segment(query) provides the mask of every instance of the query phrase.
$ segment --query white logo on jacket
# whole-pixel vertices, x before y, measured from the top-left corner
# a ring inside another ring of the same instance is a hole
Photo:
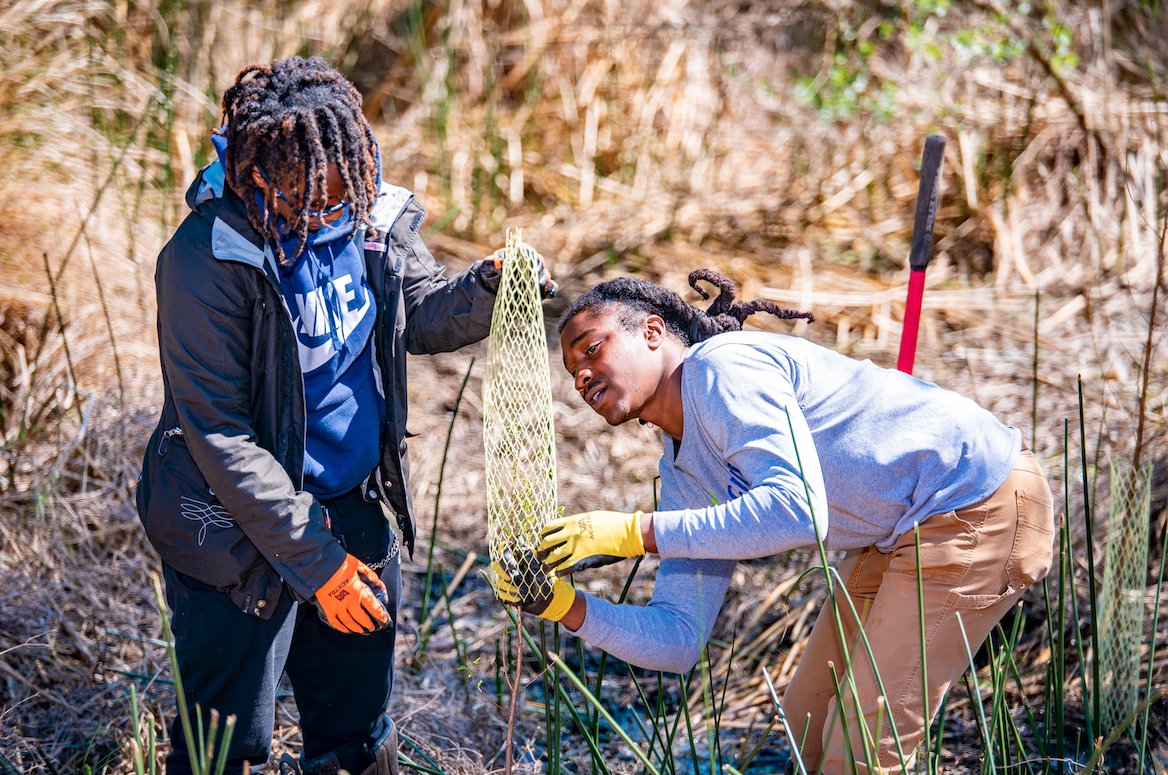
[[[297,318],[295,322],[301,367],[306,374],[331,360],[343,345],[347,337],[353,333],[371,308],[370,296],[359,283],[355,283],[350,273],[333,279],[325,285],[303,294],[295,294]],[[330,304],[325,293],[332,294],[335,303]]]
[[[235,523],[228,512],[223,506],[209,503],[186,496],[180,496],[180,507],[182,516],[190,520],[201,523],[196,540],[199,546],[203,545],[209,527],[228,528],[234,527]]]

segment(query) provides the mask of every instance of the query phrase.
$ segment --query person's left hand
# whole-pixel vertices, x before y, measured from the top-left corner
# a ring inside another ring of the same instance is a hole
[[[490,572],[486,574],[497,599],[502,603],[519,607],[524,611],[553,622],[558,622],[566,616],[575,600],[575,590],[568,581],[544,570],[529,547],[521,547],[515,551],[505,550],[500,561],[491,562]]]
[[[384,584],[373,570],[351,554],[346,554],[345,560],[332,576],[316,593],[313,599],[321,618],[336,631],[353,634],[368,634],[394,625],[386,606],[388,599]]]
[[[541,531],[541,541],[535,553],[542,563],[557,574],[564,575],[613,563],[625,558],[641,556],[646,553],[640,523],[642,512],[627,513],[608,511],[592,511],[550,520]]]
[[[483,261],[481,272],[483,279],[492,289],[496,289],[501,279],[502,267],[505,257],[506,248],[501,248]],[[542,300],[554,297],[558,291],[558,284],[552,279],[541,254],[535,253],[536,258],[538,282]]]

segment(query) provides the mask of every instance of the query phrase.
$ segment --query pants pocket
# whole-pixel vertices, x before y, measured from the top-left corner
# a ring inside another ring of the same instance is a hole
[[[967,578],[978,542],[978,530],[985,518],[985,509],[979,506],[958,512],[952,511],[931,516],[920,524],[920,572],[925,585],[938,584],[955,588],[960,586]],[[917,552],[915,534],[910,530],[897,541],[887,570],[915,578],[917,574]]]
[[[1017,589],[1023,589],[1045,577],[1051,568],[1053,557],[1054,523],[1052,498],[1049,493],[1019,490],[1015,493],[1017,512],[1017,525],[1006,569],[1007,577],[1011,586]]]

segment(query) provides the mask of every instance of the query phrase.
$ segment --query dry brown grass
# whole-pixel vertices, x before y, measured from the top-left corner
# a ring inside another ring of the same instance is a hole
[[[1064,420],[1076,424],[1076,376],[1085,382],[1092,473],[1105,479],[1109,458],[1131,459],[1151,289],[1168,206],[1167,12],[1154,16],[1138,3],[1058,5],[1056,19],[1072,31],[1078,65],[1056,67],[1040,14],[997,22],[991,0],[952,7],[923,28],[930,41],[967,28],[1018,46],[1006,63],[907,46],[902,29],[886,43],[870,21],[892,7],[824,2],[732,3],[453,0],[442,8],[381,0],[360,4],[182,1],[166,11],[134,3],[0,0],[0,202],[0,434],[0,769],[126,771],[127,686],[138,681],[157,717],[170,703],[148,578],[157,561],[143,541],[130,501],[140,450],[158,407],[151,280],[153,257],[181,213],[181,190],[207,152],[206,132],[218,119],[215,99],[243,63],[304,50],[322,52],[354,74],[378,130],[388,177],[414,189],[441,228],[427,240],[456,269],[501,245],[505,226],[517,226],[551,261],[568,297],[604,276],[633,271],[682,291],[688,270],[712,265],[741,281],[744,297],[762,296],[815,312],[820,321],[797,332],[891,366],[898,340],[918,159],[925,132],[942,131],[949,140],[917,373],[970,395],[1029,432],[1061,489]],[[405,730],[451,773],[499,769],[505,724],[492,696],[494,649],[504,625],[474,573],[454,591],[454,625],[479,661],[467,693],[457,675],[450,617],[439,617],[425,658],[416,658],[416,611],[404,616],[396,712]],[[793,561],[744,564],[717,635],[739,643],[724,728],[763,727],[769,712],[755,664],[771,664],[788,677],[815,604],[814,590],[799,590],[785,608],[775,595],[793,582]],[[607,429],[558,377],[556,393],[562,500],[567,510],[648,505],[657,441],[647,428]],[[484,540],[478,371],[455,426],[452,454],[460,463],[444,484],[437,556],[450,576]],[[414,361],[411,424],[419,526],[428,535],[448,414],[471,352]],[[848,29],[875,48],[864,66],[872,85],[896,85],[891,119],[866,110],[833,122],[791,97],[803,75],[828,91],[838,37]],[[1145,414],[1146,450],[1164,466],[1168,351],[1161,329],[1155,336]],[[279,717],[277,750],[297,748],[294,709],[286,702]],[[1082,542],[1076,435],[1072,434],[1072,517]],[[406,563],[407,600],[418,601],[424,566]],[[588,580],[592,590],[615,595],[621,580],[615,570]],[[1039,342],[1036,408],[1031,383],[1036,301]],[[539,733],[530,714],[520,731],[529,744]],[[957,736],[952,756],[974,756]],[[1168,662],[1160,657],[1155,682],[1164,683]]]

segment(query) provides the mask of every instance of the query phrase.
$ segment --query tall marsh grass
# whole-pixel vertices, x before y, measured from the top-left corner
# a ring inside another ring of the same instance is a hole
[[[242,64],[300,52],[324,54],[357,82],[379,138],[387,176],[414,190],[429,212],[426,242],[455,269],[502,245],[504,227],[521,225],[569,296],[607,273],[639,273],[678,287],[688,269],[711,264],[740,279],[744,293],[814,310],[821,323],[796,333],[887,364],[899,333],[920,138],[934,130],[950,137],[918,358],[921,375],[969,394],[1005,418],[1030,417],[1029,440],[1064,491],[1055,570],[972,658],[968,679],[949,693],[916,761],[926,771],[1163,772],[1168,765],[1165,618],[1164,416],[1168,363],[1159,298],[1167,230],[1168,14],[1158,2],[1022,4],[1006,13],[993,2],[613,3],[590,0],[368,0],[359,3],[181,0],[159,2],[0,2],[0,406],[0,772],[155,772],[173,702],[149,578],[157,560],[147,551],[131,505],[139,453],[159,401],[153,333],[152,259],[184,211],[182,188],[211,152],[205,137],[219,119],[218,98]],[[521,675],[516,767],[563,772],[774,772],[791,744],[776,708],[818,606],[834,582],[819,554],[745,565],[700,667],[685,677],[637,671],[586,648],[558,628],[516,630],[475,579],[484,526],[475,439],[456,438],[451,414],[477,419],[479,408],[454,396],[463,371],[441,358],[412,365],[432,389],[411,407],[419,514],[434,513],[423,562],[405,566],[423,613],[405,613],[403,647],[414,648],[397,686],[405,766],[429,773],[499,770],[507,677]],[[1104,725],[1099,669],[1100,595],[1110,460],[1132,460],[1133,445],[1154,470],[1136,704],[1115,727]],[[568,507],[641,502],[654,457],[644,437],[600,434],[566,387],[557,388],[561,495]],[[577,581],[621,599],[644,601],[645,570]],[[277,750],[296,747],[291,710],[281,716]],[[523,641],[523,669],[507,661]]]

